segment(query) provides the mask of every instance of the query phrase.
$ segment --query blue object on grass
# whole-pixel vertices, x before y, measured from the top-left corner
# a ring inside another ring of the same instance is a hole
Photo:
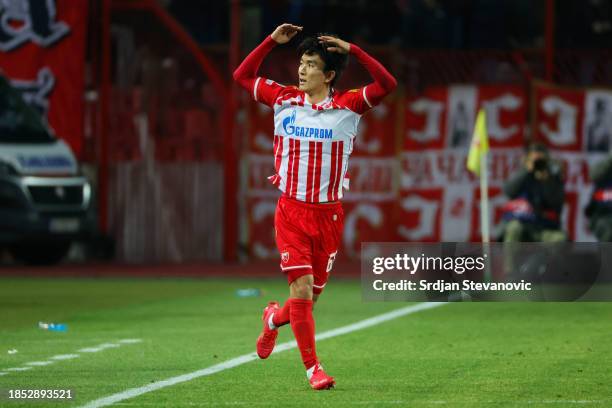
[[[67,331],[67,325],[62,323],[51,323],[39,322],[38,327],[44,330],[52,331],[63,332]]]
[[[236,292],[236,296],[239,297],[259,297],[262,295],[262,291],[260,289],[252,288],[249,288],[245,289],[238,289]]]

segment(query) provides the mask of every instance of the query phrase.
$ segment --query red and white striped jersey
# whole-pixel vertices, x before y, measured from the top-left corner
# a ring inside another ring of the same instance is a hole
[[[303,202],[316,203],[341,200],[344,188],[348,188],[348,179],[346,175],[349,157],[353,149],[353,144],[360,118],[371,106],[367,98],[367,87],[343,92],[335,92],[322,102],[313,105],[306,101],[305,93],[293,86],[283,86],[271,80],[259,77],[254,81],[253,92],[253,99],[274,108],[274,163],[276,174],[268,178],[287,196]]]

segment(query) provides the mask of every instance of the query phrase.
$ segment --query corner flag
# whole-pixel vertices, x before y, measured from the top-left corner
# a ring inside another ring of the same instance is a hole
[[[481,156],[484,156],[489,149],[488,137],[486,123],[486,116],[485,111],[482,107],[478,112],[473,134],[473,135],[467,160],[467,168],[476,175],[480,175],[481,165]]]
[[[488,180],[487,153],[489,149],[485,110],[481,108],[478,113],[474,129],[473,136],[467,160],[467,167],[470,171],[479,176],[480,180],[480,202],[481,224],[481,230],[482,242],[487,245],[490,241],[489,225],[490,221],[489,207]],[[490,269],[487,265],[485,272],[485,276],[490,280]]]

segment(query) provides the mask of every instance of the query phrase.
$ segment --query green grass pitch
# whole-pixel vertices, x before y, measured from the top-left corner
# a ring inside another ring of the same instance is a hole
[[[297,348],[273,355],[266,361],[256,361],[119,402],[116,406],[140,407],[301,406],[518,407],[612,407],[612,303],[455,303],[401,317],[383,324],[318,342],[318,354],[327,371],[336,378],[337,388],[319,393],[309,389]],[[1,407],[48,407],[79,406],[99,398],[205,368],[254,351],[254,342],[261,328],[261,310],[269,299],[285,300],[288,287],[283,280],[204,280],[8,279],[0,279],[0,371],[61,355],[78,353],[78,357],[0,376]],[[362,303],[359,281],[332,280],[314,310],[318,333],[407,306],[403,303]],[[76,397],[71,402],[7,401],[6,390],[13,389],[73,389]],[[140,343],[126,344],[91,353],[77,351],[122,339],[142,339]],[[39,321],[67,323],[66,333],[43,331],[36,326]],[[261,297],[238,298],[235,293],[239,288],[259,287],[266,293]],[[283,327],[278,342],[293,340],[290,327]]]

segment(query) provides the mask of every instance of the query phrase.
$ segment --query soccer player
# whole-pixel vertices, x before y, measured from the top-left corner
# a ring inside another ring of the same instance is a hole
[[[275,213],[276,242],[280,255],[280,266],[289,283],[289,297],[282,308],[275,302],[270,302],[263,312],[263,330],[257,341],[257,353],[263,360],[272,353],[280,326],[290,324],[298,345],[310,385],[316,390],[332,388],[335,383],[334,378],[326,374],[318,360],[316,352],[313,307],[326,284],[340,244],[343,225],[343,211],[340,201],[344,187],[348,188],[347,167],[361,115],[377,104],[397,86],[396,80],[381,64],[357,46],[329,34],[306,38],[299,46],[298,86],[284,86],[269,79],[257,76],[258,69],[265,56],[278,44],[285,44],[302,31],[302,27],[290,24],[282,24],[245,58],[233,75],[234,79],[251,94],[255,100],[274,109],[274,141],[273,145],[275,174],[268,179],[282,191]],[[353,56],[368,70],[374,81],[364,87],[348,91],[337,91],[334,86],[348,63],[348,54]]]

